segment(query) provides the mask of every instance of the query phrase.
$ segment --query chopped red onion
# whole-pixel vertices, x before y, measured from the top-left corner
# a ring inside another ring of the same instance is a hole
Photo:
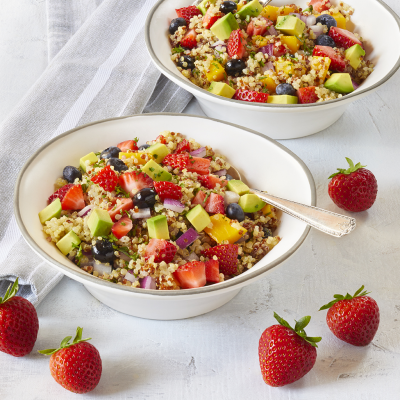
[[[175,212],[181,213],[184,211],[185,205],[180,202],[180,201],[173,199],[165,199],[163,204],[165,208],[171,210]]]
[[[356,81],[352,79],[352,83],[355,91],[357,89],[361,86],[356,82]]]
[[[307,16],[305,21],[304,21],[308,27],[314,26],[316,23],[316,17],[313,15],[309,15],[311,16]]]
[[[262,73],[264,73],[269,70],[275,71],[275,68],[272,62],[270,61],[268,62],[267,62],[261,70],[262,70]]]
[[[156,284],[153,278],[149,276],[147,276],[142,279],[141,278],[140,286],[141,288],[146,289],[156,289]]]
[[[289,13],[289,15],[292,15],[300,19],[301,19],[301,17],[299,13],[295,13],[291,12],[293,13]]]
[[[225,46],[226,48],[226,45],[224,41],[220,40],[216,42],[212,45],[210,46],[213,48],[217,47],[218,46]]]
[[[189,262],[194,261],[198,261],[200,260],[198,256],[197,257],[196,253],[192,252],[192,254],[191,252],[187,258],[186,258]]]
[[[269,34],[267,35],[278,36],[279,33],[277,31],[274,26],[271,26],[268,30],[267,32]]]
[[[133,273],[133,271],[129,270],[128,271],[125,276],[125,279],[133,283],[137,281],[138,279]]]
[[[238,203],[240,196],[236,193],[232,191],[226,191],[224,195],[224,200],[225,206],[226,206],[232,203]]]
[[[324,26],[322,25],[312,25],[314,26],[310,26],[310,27],[313,31],[316,37],[317,37],[323,33]]]
[[[83,217],[87,215],[94,207],[94,205],[89,205],[85,207],[80,211],[79,211],[77,215],[80,217]]]
[[[112,267],[109,265],[102,264],[98,264],[95,262],[93,262],[93,267],[95,272],[96,271],[100,274],[98,275],[103,275],[104,273],[111,274],[112,270]]]
[[[274,45],[275,44],[269,44],[267,45],[260,48],[260,49],[263,54],[268,54],[266,55],[271,56],[273,55]]]
[[[191,228],[189,228],[185,233],[176,240],[176,244],[182,249],[184,249],[193,243],[199,236],[195,229]]]
[[[227,170],[225,169],[224,169],[214,172],[215,175],[220,176],[225,176],[227,174]]]
[[[198,149],[191,152],[190,153],[192,156],[202,158],[206,156],[206,148],[204,147],[202,147]]]
[[[136,209],[133,209],[129,211],[133,219],[139,219],[144,218],[142,219],[147,219],[151,217],[151,212],[150,208],[145,208],[141,209],[138,209],[136,212]]]

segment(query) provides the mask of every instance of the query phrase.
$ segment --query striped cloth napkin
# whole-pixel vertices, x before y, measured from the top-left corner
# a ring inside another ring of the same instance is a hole
[[[44,73],[0,127],[0,168],[3,178],[0,182],[0,198],[2,206],[0,210],[0,297],[17,275],[21,288],[19,293],[37,306],[62,278],[62,274],[57,272],[34,254],[22,238],[13,215],[13,189],[19,171],[31,154],[50,139],[74,127],[105,118],[148,112],[182,112],[192,96],[163,77],[152,64],[146,49],[144,37],[144,25],[146,17],[156,0],[58,0],[47,0],[49,35],[49,64]]]

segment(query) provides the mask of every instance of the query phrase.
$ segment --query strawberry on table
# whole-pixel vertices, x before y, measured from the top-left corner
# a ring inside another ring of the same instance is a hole
[[[235,55],[236,57],[234,58],[240,59],[244,56],[246,48],[246,40],[244,37],[243,32],[239,29],[231,32],[230,36],[228,40],[228,44],[227,49],[228,54],[232,59]]]
[[[197,35],[194,29],[190,30],[189,30],[182,39],[180,43],[181,46],[187,49],[192,49],[197,46],[197,42],[196,37]]]
[[[298,93],[299,103],[303,104],[316,103],[319,99],[315,91],[316,87],[314,86],[308,86],[310,87],[299,88]]]
[[[152,238],[146,248],[145,255],[146,259],[150,258],[150,257],[155,255],[154,262],[159,263],[163,261],[170,264],[173,260],[177,251],[177,249],[175,245],[168,241],[163,239],[156,239]]]
[[[347,30],[340,28],[336,27],[332,27],[329,31],[329,35],[335,42],[338,46],[347,49],[357,44],[358,44],[362,47],[364,46],[363,45],[361,41],[351,32]]]
[[[177,146],[176,151],[175,149],[175,154],[187,153],[190,152],[190,142],[185,139],[183,139]]]
[[[174,276],[178,281],[180,285],[183,289],[197,288],[205,286],[206,280],[205,263],[198,261],[192,261],[181,266],[174,272]]]
[[[210,214],[225,214],[224,202],[224,198],[220,195],[215,193],[211,193],[206,201],[205,210]]]
[[[59,198],[61,202],[62,201],[65,195],[68,191],[68,190],[74,186],[76,185],[72,184],[68,184],[66,185],[65,185],[52,194],[48,199],[48,204],[50,204],[57,198]]]
[[[22,297],[15,295],[18,291],[18,277],[13,284],[7,290],[3,299],[0,296],[0,351],[16,357],[21,357],[29,354],[32,350],[36,341],[39,328],[38,316],[34,307],[30,302]]]
[[[138,146],[137,145],[138,140],[137,138],[133,140],[127,140],[120,143],[116,146],[122,151],[120,152],[126,152],[129,150],[134,151],[138,150]]]
[[[186,20],[187,24],[189,24],[191,18],[197,15],[202,15],[201,11],[195,6],[187,6],[189,7],[185,7],[178,9],[175,10],[177,14],[178,17],[183,18]]]
[[[111,230],[114,236],[118,239],[119,239],[127,235],[131,230],[133,226],[133,222],[132,221],[128,216],[124,216],[114,223]]]
[[[84,208],[85,204],[83,192],[81,185],[72,185],[64,196],[62,200],[61,199],[62,210],[80,210]]]
[[[245,101],[250,102],[267,103],[267,102],[269,95],[268,93],[264,93],[245,89],[241,89],[237,90],[233,98],[237,100]]]
[[[102,169],[93,177],[91,179],[92,182],[99,185],[100,186],[105,190],[109,192],[110,192],[114,191],[116,186],[118,183],[118,176],[116,172],[108,165]]]
[[[237,273],[238,253],[238,245],[232,244],[227,244],[223,245],[219,245],[202,251],[202,254],[210,259],[212,259],[214,255],[218,258],[219,264],[220,272],[226,275],[231,275]]]
[[[345,58],[340,54],[339,50],[328,46],[321,46],[317,45],[316,47],[315,45],[313,52],[313,56],[326,57],[330,58],[331,62],[330,69],[336,71],[340,72],[344,72],[346,68],[347,63]]]
[[[196,172],[197,174],[204,175],[208,175],[210,172],[209,168],[211,163],[211,160],[209,159],[197,157],[189,156],[189,160],[186,169],[190,172]]]
[[[119,183],[122,188],[132,197],[140,190],[144,188],[153,188],[153,181],[146,173],[140,172],[130,171],[132,172],[126,172],[119,177]]]
[[[170,166],[175,169],[176,168],[180,169],[181,170],[186,169],[189,163],[189,154],[187,153],[183,153],[181,154],[168,154],[164,159],[162,163],[165,165]]]
[[[154,187],[158,195],[163,202],[166,198],[171,199],[180,200],[182,197],[182,188],[178,185],[171,182],[161,181],[157,182],[154,182]]]
[[[329,177],[330,181],[328,187],[328,192],[330,197],[337,206],[347,211],[354,212],[359,212],[367,210],[373,205],[376,199],[378,188],[377,181],[373,173],[359,163],[358,162],[355,166],[352,160],[346,157],[346,159],[350,166],[347,170],[338,168],[338,172],[333,174]]]
[[[70,344],[71,336],[64,338],[59,348],[39,351],[39,353],[46,355],[51,355],[49,366],[51,374],[56,381],[58,383],[66,389],[72,392],[81,394],[92,391],[98,384],[100,380],[102,371],[102,363],[100,355],[98,351],[94,346],[87,342],[90,338],[86,339],[82,339],[82,328],[78,327],[75,338]]]
[[[219,274],[219,263],[217,260],[211,259],[210,260],[205,262],[206,280],[211,283],[219,283],[220,279]]]
[[[329,309],[326,318],[328,326],[332,333],[341,340],[356,346],[366,346],[372,341],[378,329],[380,318],[379,308],[375,300],[368,296],[368,292],[364,290],[364,286],[357,290],[353,296],[348,294],[344,295],[334,295],[335,299],[319,309],[322,310]]]
[[[127,211],[133,208],[133,202],[131,198],[119,198],[115,199],[112,205],[108,210],[108,214],[109,213],[111,218],[114,222],[116,221],[115,217],[117,216],[115,215],[122,215],[124,211]]]
[[[228,182],[225,180],[220,179],[220,178],[215,175],[200,175],[202,176],[198,176],[198,180],[203,184],[201,185],[209,189],[213,189],[217,186],[215,185],[219,184],[221,188],[226,186]]]
[[[275,313],[274,316],[280,325],[273,325],[266,329],[262,334],[259,341],[259,359],[262,375],[265,383],[274,387],[280,387],[294,382],[298,380],[308,373],[314,365],[317,358],[316,343],[320,341],[322,337],[308,337],[303,329],[310,323],[311,316],[304,317],[297,321],[294,329],[284,320]]]

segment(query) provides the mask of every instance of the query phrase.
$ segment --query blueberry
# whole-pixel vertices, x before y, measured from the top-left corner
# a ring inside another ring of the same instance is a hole
[[[188,70],[187,69],[193,70],[195,67],[195,63],[194,65],[195,60],[191,57],[187,55],[183,55],[181,56],[180,56],[177,64],[180,68]]]
[[[150,145],[148,144],[143,144],[145,145],[141,145],[138,150],[140,151],[144,151],[146,149],[150,147]]]
[[[232,219],[237,220],[240,222],[244,220],[245,218],[245,214],[243,210],[239,205],[235,203],[230,203],[226,209],[226,214],[228,218]]]
[[[102,239],[104,240],[97,240],[94,246],[93,244],[91,250],[94,259],[102,263],[108,263],[112,265],[115,258],[114,249],[112,243],[106,239]]]
[[[121,151],[118,147],[110,147],[104,150],[103,150],[100,156],[101,159],[107,159],[114,158],[118,158]]]
[[[229,174],[224,175],[226,176],[226,180],[229,181],[229,180],[233,180],[233,177]]]
[[[296,91],[291,84],[285,83],[281,83],[283,84],[279,84],[276,88],[276,94],[279,95],[289,95],[294,96],[296,95]]]
[[[115,171],[119,172],[126,171],[128,168],[122,160],[118,158],[111,158],[107,160],[107,165],[113,166]]]
[[[139,209],[148,208],[154,205],[156,201],[155,197],[157,194],[155,190],[150,188],[143,188],[133,196],[133,202],[134,206],[138,207]]]
[[[237,9],[237,4],[233,1],[231,1],[227,0],[229,1],[224,1],[221,5],[219,9],[222,13],[227,14],[231,12],[231,13],[235,13]]]
[[[265,238],[273,236],[271,229],[270,229],[265,226],[263,227],[264,235]]]
[[[66,166],[63,171],[63,178],[66,180],[70,183],[74,183],[74,182],[77,177],[80,181],[82,178],[82,174],[76,167],[70,166]]]
[[[321,23],[322,25],[326,25],[328,27],[328,31],[329,31],[331,27],[337,27],[337,22],[331,15],[327,14],[322,14],[316,18],[316,24]]]
[[[187,26],[187,23],[185,19],[180,17],[172,20],[170,25],[169,28],[169,32],[171,35],[175,33],[178,29],[179,27],[183,26]]]
[[[329,36],[324,34],[321,34],[316,40],[316,45],[322,46],[326,46],[333,47],[331,48],[337,47],[334,40]]]
[[[227,62],[225,67],[226,73],[230,76],[238,76],[243,75],[243,71],[246,67],[246,65],[244,61],[240,59],[232,59]]]

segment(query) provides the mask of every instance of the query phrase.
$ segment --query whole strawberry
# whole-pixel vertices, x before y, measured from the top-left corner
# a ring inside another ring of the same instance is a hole
[[[100,380],[102,371],[102,363],[99,352],[94,346],[86,342],[92,338],[82,339],[82,332],[83,328],[78,327],[75,338],[72,343],[68,343],[73,336],[69,336],[63,339],[59,348],[39,351],[40,354],[51,355],[50,362],[50,370],[51,374],[56,381],[66,389],[72,392],[81,394],[91,391],[96,387]]]
[[[347,293],[346,296],[338,295],[334,295],[334,300],[319,309],[322,310],[329,309],[326,317],[328,326],[335,336],[348,343],[357,346],[364,346],[369,344],[373,339],[378,329],[380,318],[379,308],[375,300],[368,296],[365,296],[369,293],[365,291],[363,286],[352,296]]]
[[[322,337],[308,337],[303,329],[310,323],[311,316],[304,317],[297,321],[294,329],[284,320],[275,313],[274,316],[281,325],[274,325],[266,329],[261,336],[259,342],[259,358],[262,376],[264,380],[268,385],[276,387],[283,386],[294,382],[300,379],[310,371],[314,365],[317,358],[316,343],[320,341]]]
[[[29,354],[32,350],[37,338],[39,327],[39,323],[36,311],[33,305],[27,300],[21,297],[15,295],[18,290],[18,277],[12,286],[8,288],[4,297],[0,299],[0,351],[16,357],[21,357]]]
[[[346,159],[350,166],[347,170],[338,168],[338,172],[330,176],[329,179],[332,179],[329,184],[328,189],[329,196],[338,207],[351,212],[360,212],[369,209],[375,202],[378,188],[376,179],[372,172],[364,168],[360,163],[354,164],[351,159],[347,158]]]

